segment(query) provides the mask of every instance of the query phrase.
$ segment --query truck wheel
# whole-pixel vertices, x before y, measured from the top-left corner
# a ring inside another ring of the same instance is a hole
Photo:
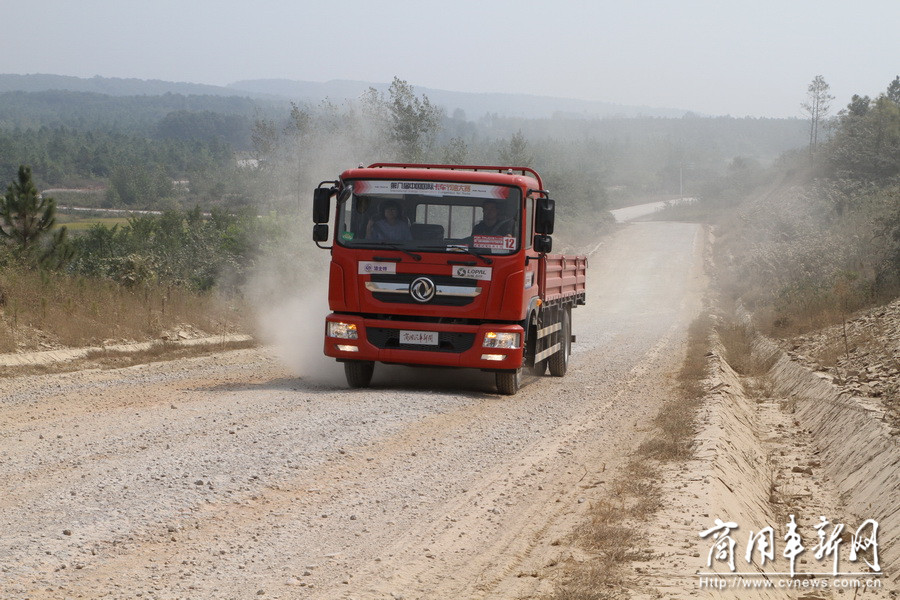
[[[496,386],[500,394],[505,395],[512,395],[516,394],[520,387],[523,379],[523,369],[520,368],[512,372],[496,372]]]
[[[345,375],[347,380],[348,385],[352,388],[361,388],[368,387],[372,378],[374,370],[374,361],[359,361],[353,360],[344,362]]]
[[[566,374],[571,347],[571,327],[570,314],[568,309],[563,309],[561,317],[561,327],[559,335],[560,345],[560,349],[548,359],[549,367],[551,375],[558,377],[562,377]]]

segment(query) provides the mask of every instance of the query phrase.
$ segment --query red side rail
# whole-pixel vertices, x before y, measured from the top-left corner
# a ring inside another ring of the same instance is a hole
[[[541,298],[547,303],[570,298],[578,300],[579,296],[583,300],[586,290],[585,285],[586,279],[587,257],[582,255],[577,256],[567,255],[553,255],[549,254],[544,257],[540,271]]]
[[[372,163],[368,168],[403,168],[426,169],[441,169],[471,171],[482,171],[503,173],[507,172],[516,173],[533,176],[538,182],[541,192],[543,189],[543,184],[540,175],[531,167],[514,166],[482,165],[458,165],[436,164],[391,163]]]

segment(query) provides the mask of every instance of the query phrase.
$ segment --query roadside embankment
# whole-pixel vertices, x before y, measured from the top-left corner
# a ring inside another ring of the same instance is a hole
[[[817,377],[823,378],[833,383],[841,390],[854,397],[871,399],[868,404],[881,406],[886,412],[887,419],[896,428],[900,428],[900,298],[890,303],[863,311],[849,318],[843,323],[792,338],[778,343],[790,357],[801,364],[818,373]]]
[[[797,419],[814,438],[823,475],[836,486],[845,513],[854,517],[857,524],[868,518],[879,522],[878,537],[879,559],[886,579],[896,586],[900,581],[900,466],[900,442],[885,417],[886,411],[878,400],[851,394],[791,359],[771,342],[761,338],[757,344],[778,353],[779,357],[771,372],[775,392],[795,407]]]
[[[636,586],[650,598],[663,591],[669,598],[732,597],[738,589],[742,598],[805,598],[829,598],[848,590],[868,598],[895,597],[900,579],[900,504],[900,448],[880,405],[837,388],[830,380],[793,360],[772,341],[748,330],[750,352],[759,370],[735,370],[726,358],[734,353],[715,337],[710,360],[709,392],[698,414],[694,456],[689,461],[666,466],[659,480],[664,506],[644,528],[656,561],[633,563]],[[853,561],[854,535],[862,543],[870,536],[869,518],[878,522],[876,558],[872,548],[859,548]],[[790,523],[795,523],[802,549],[790,562]],[[770,548],[760,548],[758,535],[767,527],[773,528]],[[763,561],[762,551],[769,550],[772,557]]]
[[[752,581],[754,577],[732,578],[729,563],[715,560],[713,533],[702,539],[700,534],[716,526],[717,521],[738,523],[729,535],[736,539],[745,537],[747,532],[776,524],[776,513],[770,499],[771,486],[775,476],[763,443],[755,404],[747,395],[741,378],[724,359],[725,349],[717,339],[709,355],[710,389],[698,414],[694,456],[684,463],[668,465],[660,477],[661,496],[667,500],[647,530],[650,545],[658,559],[637,570],[648,575],[639,583],[649,599],[661,591],[670,598],[720,597],[731,596],[721,585],[731,589],[742,580]],[[741,560],[743,541],[734,549],[735,571],[762,573],[770,570]],[[782,598],[776,589],[755,589],[751,587],[741,596],[747,598]]]
[[[89,367],[83,363],[90,360],[101,364],[108,362],[116,366],[122,366],[121,361],[164,359],[168,357],[179,357],[184,352],[199,353],[244,347],[254,342],[252,336],[239,334],[224,335],[186,339],[180,339],[75,348],[67,348],[34,352],[0,354],[0,376],[7,374],[21,374],[29,369],[39,369],[51,371]]]

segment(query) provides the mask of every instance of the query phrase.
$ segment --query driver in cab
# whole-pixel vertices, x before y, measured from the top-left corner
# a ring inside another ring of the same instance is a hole
[[[512,219],[500,217],[500,208],[497,202],[492,200],[488,200],[482,205],[483,213],[483,219],[473,227],[472,236],[508,236],[513,234],[513,223]]]
[[[381,218],[374,220],[369,223],[366,236],[368,240],[387,241],[402,241],[411,240],[412,237],[409,225],[402,216],[399,204],[396,201],[390,200],[384,203],[381,207]]]

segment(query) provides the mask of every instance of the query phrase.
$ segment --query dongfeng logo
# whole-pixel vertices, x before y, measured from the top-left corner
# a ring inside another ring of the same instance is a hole
[[[411,296],[418,302],[429,302],[435,295],[436,291],[436,287],[433,281],[426,277],[419,277],[410,284],[409,291]]]

